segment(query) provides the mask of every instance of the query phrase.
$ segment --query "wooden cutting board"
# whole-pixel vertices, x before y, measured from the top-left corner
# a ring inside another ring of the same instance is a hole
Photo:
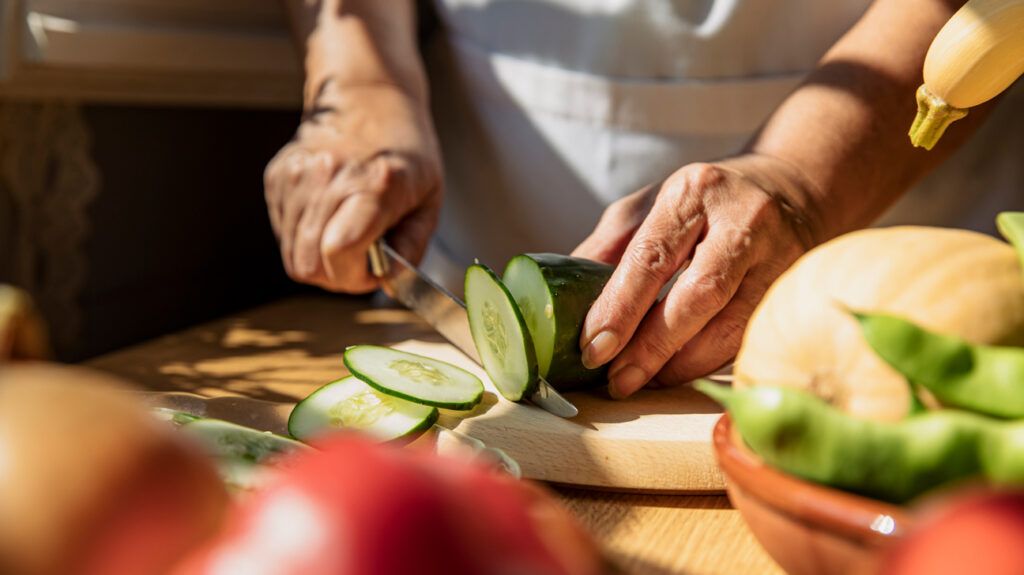
[[[550,482],[603,489],[654,492],[720,492],[725,488],[710,445],[712,427],[722,413],[718,406],[689,387],[645,390],[624,401],[611,401],[603,390],[566,394],[581,412],[574,420],[561,419],[533,406],[508,402],[498,394],[482,369],[406,310],[374,308],[367,300],[306,296],[278,302],[90,361],[91,366],[113,372],[152,390],[193,392],[207,397],[242,396],[272,402],[265,411],[279,425],[294,403],[321,385],[345,375],[340,355],[346,346],[363,343],[387,345],[451,362],[479,375],[487,387],[483,403],[470,413],[444,411],[439,423],[503,450],[518,461],[526,477]],[[211,405],[211,416],[227,417],[256,427],[263,421],[253,409],[244,408],[245,401],[234,405],[226,398]],[[440,438],[439,450],[457,449]]]
[[[602,391],[569,393],[565,396],[579,408],[580,415],[570,420],[559,418],[531,405],[512,403],[501,397],[482,369],[451,345],[413,340],[396,343],[395,348],[444,360],[464,368],[481,377],[487,389],[484,400],[478,408],[466,414],[444,410],[440,424],[479,439],[490,446],[501,448],[519,463],[525,477],[551,482],[608,489],[656,492],[716,492],[724,489],[723,477],[717,467],[710,443],[712,429],[722,410],[714,403],[688,386],[643,391],[625,401],[613,401]],[[441,452],[449,447],[441,440],[438,447]]]

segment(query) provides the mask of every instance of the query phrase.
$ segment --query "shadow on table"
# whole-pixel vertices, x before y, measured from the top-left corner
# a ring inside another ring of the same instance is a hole
[[[236,394],[268,401],[295,402],[319,386],[348,375],[341,358],[346,346],[363,343],[388,345],[410,338],[431,342],[442,342],[443,338],[409,312],[385,301],[341,296],[320,295],[284,300],[104,356],[90,362],[91,366],[118,374],[148,389],[184,391],[210,396]]]
[[[675,569],[662,565],[636,558],[620,557],[616,554],[611,554],[608,558],[614,567],[620,570],[611,572],[616,575],[620,574],[625,575],[688,575],[689,572]]]

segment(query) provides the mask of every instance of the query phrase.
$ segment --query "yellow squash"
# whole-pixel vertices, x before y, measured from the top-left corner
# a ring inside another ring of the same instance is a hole
[[[866,344],[849,309],[897,314],[934,331],[956,335],[976,343],[1024,345],[1024,276],[1015,251],[1010,245],[985,235],[969,231],[922,227],[895,227],[854,232],[828,242],[806,254],[772,285],[750,320],[735,367],[736,385],[784,385],[808,389],[853,415],[882,420],[895,420],[906,414],[910,396],[904,378],[882,361]]]
[[[945,24],[933,41],[928,51],[924,65],[924,83],[917,91],[918,112],[909,134],[914,145],[931,149],[941,137],[950,123],[966,115],[968,109],[992,99],[1011,85],[1024,71],[1024,0],[970,0]]]

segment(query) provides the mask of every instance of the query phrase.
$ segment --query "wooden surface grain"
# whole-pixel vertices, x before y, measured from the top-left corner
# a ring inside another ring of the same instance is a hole
[[[90,365],[122,376],[153,390],[188,391],[210,396],[239,394],[263,400],[295,402],[323,382],[331,381],[344,372],[340,354],[347,345],[358,343],[393,345],[412,340],[441,343],[442,339],[410,313],[370,299],[312,295],[286,299],[91,360]],[[614,561],[630,573],[659,575],[665,573],[702,574],[775,573],[781,572],[755,541],[738,514],[723,495],[652,495],[555,487],[562,500],[603,545]]]

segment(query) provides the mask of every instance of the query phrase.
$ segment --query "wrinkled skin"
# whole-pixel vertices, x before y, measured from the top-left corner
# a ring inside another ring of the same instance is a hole
[[[808,185],[793,168],[774,158],[748,155],[713,164],[693,164],[680,169],[662,183],[644,189],[611,205],[591,235],[572,254],[617,265],[615,272],[586,318],[581,339],[584,364],[593,368],[609,362],[610,393],[616,398],[628,397],[653,379],[665,384],[688,381],[711,372],[727,363],[737,352],[747,320],[771,283],[796,259],[820,240],[815,231],[821,228],[814,212],[805,208]],[[661,291],[678,273],[678,278],[663,300],[655,301]]]
[[[442,198],[440,162],[430,117],[420,104],[399,90],[384,86],[346,90],[320,106],[302,123],[294,139],[271,160],[264,174],[265,194],[273,230],[277,236],[285,269],[291,278],[337,292],[362,293],[374,290],[379,283],[367,270],[367,250],[372,242],[385,234],[393,247],[410,261],[418,262],[436,225]]]

